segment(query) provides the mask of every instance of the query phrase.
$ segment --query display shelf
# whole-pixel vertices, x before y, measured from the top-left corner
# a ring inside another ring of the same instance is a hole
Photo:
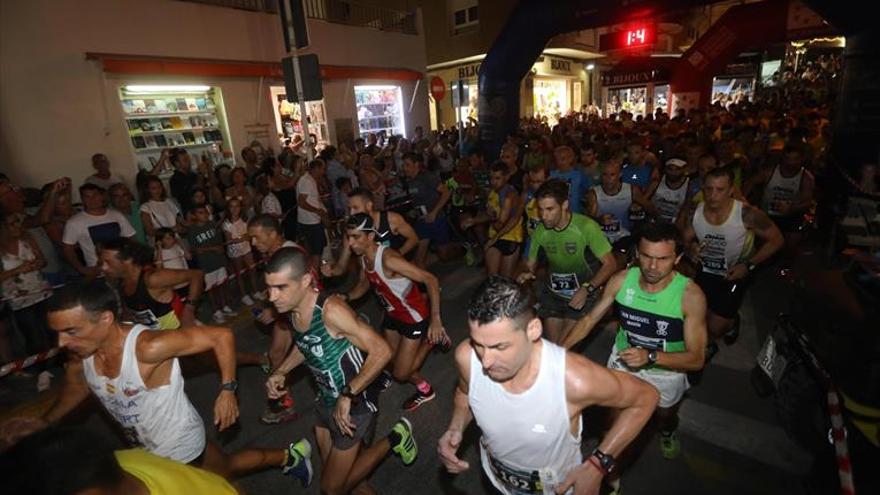
[[[128,120],[146,119],[159,118],[165,118],[177,116],[213,115],[217,112],[210,110],[200,110],[198,111],[175,112],[165,113],[136,113],[126,114],[125,119]]]
[[[200,143],[190,143],[181,145],[161,147],[135,148],[135,153],[143,153],[161,151],[168,148],[182,148],[186,149],[188,148],[209,147],[213,145],[222,143],[222,141],[210,141],[212,142]]]
[[[144,131],[136,133],[130,133],[129,135],[133,137],[136,136],[145,136],[158,135],[172,133],[190,132],[197,131],[211,131],[220,130],[220,128],[215,126],[213,127],[185,128],[177,129],[168,129],[157,131]]]

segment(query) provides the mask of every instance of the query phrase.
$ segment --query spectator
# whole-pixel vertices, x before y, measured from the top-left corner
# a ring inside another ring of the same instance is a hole
[[[5,298],[10,298],[8,302],[13,313],[15,322],[20,333],[24,338],[26,355],[32,355],[46,350],[53,346],[52,332],[47,326],[45,317],[46,309],[44,301],[51,296],[52,290],[40,271],[46,265],[42,252],[30,234],[22,229],[22,214],[5,214],[0,211],[0,259],[2,266],[0,273],[0,284]]]
[[[254,177],[260,172],[259,160],[259,156],[253,148],[249,147],[244,147],[240,153],[242,158],[245,163],[243,169],[249,182],[252,182]]]
[[[155,230],[161,228],[169,228],[177,232],[183,231],[182,218],[181,212],[177,204],[168,197],[164,186],[159,178],[153,177],[146,182],[146,194],[139,209],[143,225],[146,233],[151,242],[155,234]],[[186,199],[191,203],[190,197]]]
[[[187,232],[187,240],[193,251],[198,266],[205,274],[205,291],[209,294],[212,305],[214,320],[218,323],[226,322],[226,316],[236,314],[228,305],[225,293],[225,282],[228,275],[226,268],[227,261],[226,259],[222,232],[215,223],[210,221],[206,205],[196,205],[192,207],[193,221]]]
[[[269,178],[264,174],[259,174],[256,179],[256,185],[257,193],[262,197],[258,213],[271,215],[273,218],[280,219],[283,213],[281,205],[277,197],[272,191],[269,186]]]
[[[92,165],[96,172],[85,179],[85,183],[94,184],[108,191],[113,185],[124,182],[121,177],[110,172],[110,162],[106,155],[102,153],[97,153],[92,156]]]
[[[146,244],[146,234],[140,211],[128,186],[123,183],[116,183],[109,189],[111,207],[115,210],[123,214],[129,221],[135,231],[134,239],[142,244]],[[61,228],[63,232],[63,222]],[[58,242],[60,245],[60,236]]]
[[[248,175],[244,168],[240,167],[235,167],[232,171],[230,176],[233,184],[225,190],[225,199],[227,202],[234,198],[241,202],[245,216],[252,217],[254,213],[254,194],[253,190],[248,184]]]
[[[169,153],[169,160],[175,170],[170,180],[171,195],[177,201],[179,205],[184,211],[188,211],[193,188],[204,186],[204,177],[192,171],[192,159],[185,149],[181,148],[174,148]]]
[[[317,265],[327,241],[325,227],[329,226],[330,220],[320,195],[317,182],[324,179],[326,166],[322,160],[317,159],[310,162],[308,173],[302,176],[297,184],[298,203],[297,216],[299,235],[303,245],[311,257],[313,267]]]
[[[120,237],[129,238],[135,236],[135,231],[125,216],[116,210],[108,210],[106,204],[106,195],[104,190],[92,184],[85,184],[79,188],[80,196],[83,202],[84,210],[70,218],[65,226],[63,235],[64,255],[68,262],[82,275],[89,279],[96,277],[100,272],[98,261],[97,248],[103,242]],[[85,264],[81,262],[76,252],[77,245],[82,253]]]
[[[182,245],[182,243],[173,230],[166,228],[161,228],[156,230],[155,237],[155,264],[157,268],[171,269],[176,270],[189,270],[189,262],[192,258],[191,252]],[[182,299],[188,297],[189,282],[182,282],[174,286],[174,290]]]
[[[227,202],[226,220],[222,223],[222,228],[226,241],[227,256],[230,261],[235,272],[239,273],[247,269],[252,289],[254,292],[258,286],[255,272],[252,270],[254,262],[247,234],[248,227],[242,216],[242,205],[240,201],[233,198]],[[252,306],[254,302],[246,288],[243,275],[237,277],[242,303],[247,306]]]

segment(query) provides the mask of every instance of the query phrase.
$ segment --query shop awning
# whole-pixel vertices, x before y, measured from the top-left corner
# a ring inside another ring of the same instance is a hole
[[[264,62],[170,57],[86,52],[86,59],[99,61],[104,72],[118,74],[224,77],[266,77],[279,79],[283,78],[280,62]],[[383,68],[329,65],[320,65],[322,80],[345,79],[369,79],[411,81],[423,79],[423,73],[408,69]]]

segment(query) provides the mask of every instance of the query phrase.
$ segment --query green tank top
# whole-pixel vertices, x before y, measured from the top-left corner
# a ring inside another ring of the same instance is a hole
[[[308,330],[304,332],[297,331],[295,325],[293,332],[294,342],[305,357],[305,361],[317,382],[319,398],[327,408],[334,408],[340,392],[351,379],[359,373],[365,361],[365,354],[344,337],[334,338],[326,329],[323,318],[323,304],[328,296],[320,294],[313,310],[311,321]],[[377,412],[375,398],[370,386],[360,394],[360,400],[353,401],[351,411],[358,412],[366,410]]]
[[[571,299],[580,286],[590,280],[600,263],[599,259],[612,250],[611,246],[597,223],[584,215],[573,213],[569,223],[563,230],[547,229],[542,223],[538,223],[530,244],[528,256],[529,261],[537,261],[540,249],[545,252],[548,262],[548,287],[553,294],[564,299]]]
[[[689,279],[677,272],[668,286],[658,293],[650,293],[642,290],[639,284],[640,268],[634,267],[628,270],[625,280],[615,297],[619,326],[615,341],[615,345],[618,351],[634,346],[666,352],[682,352],[686,350],[684,339],[684,316],[681,308],[683,295]],[[658,366],[652,366],[647,369],[666,369]]]

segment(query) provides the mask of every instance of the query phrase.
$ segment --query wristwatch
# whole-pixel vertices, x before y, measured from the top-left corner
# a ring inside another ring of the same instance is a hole
[[[605,474],[611,473],[614,469],[616,465],[616,461],[612,455],[607,454],[596,448],[591,454],[591,456],[596,458],[598,461]]]
[[[352,391],[349,385],[345,385],[340,392],[340,395],[346,397],[350,399],[353,399],[357,396]]]
[[[647,356],[648,364],[652,365],[656,364],[657,358],[657,350],[648,350]]]
[[[581,285],[583,287],[587,289],[588,296],[592,296],[598,289],[598,288],[594,286],[591,282],[587,282]]]
[[[231,381],[221,384],[220,389],[223,391],[230,391],[234,393],[237,391],[238,386],[238,382],[235,380],[231,380]]]

